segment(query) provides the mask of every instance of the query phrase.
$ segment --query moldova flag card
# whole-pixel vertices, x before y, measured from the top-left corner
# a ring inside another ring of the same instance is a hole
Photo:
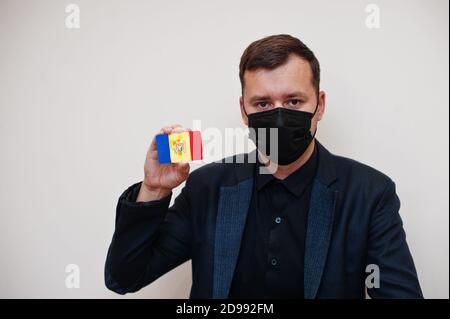
[[[156,144],[159,162],[162,164],[186,162],[202,159],[202,148],[201,133],[198,131],[188,131],[186,132],[168,134],[160,134],[156,135]]]

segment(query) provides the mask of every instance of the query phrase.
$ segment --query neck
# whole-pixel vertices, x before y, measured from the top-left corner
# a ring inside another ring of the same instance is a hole
[[[282,180],[286,178],[305,164],[309,159],[313,153],[315,146],[315,139],[313,139],[306,150],[305,151],[299,158],[292,163],[287,165],[275,165],[273,166],[277,169],[276,170],[273,174],[273,176],[277,178]],[[267,165],[271,164],[268,161]]]

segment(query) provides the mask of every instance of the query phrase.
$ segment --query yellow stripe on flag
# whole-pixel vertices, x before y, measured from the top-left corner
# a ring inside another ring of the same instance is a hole
[[[174,163],[187,162],[191,160],[190,147],[190,143],[189,132],[183,132],[179,133],[173,133],[169,135],[169,140],[170,154],[171,162]]]

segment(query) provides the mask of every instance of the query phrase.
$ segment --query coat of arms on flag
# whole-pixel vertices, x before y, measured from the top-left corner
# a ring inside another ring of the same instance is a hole
[[[158,134],[156,137],[156,144],[158,155],[158,159],[161,164],[170,163],[177,163],[198,160],[202,160],[202,150],[201,133],[198,131],[189,131],[185,132],[168,134]]]

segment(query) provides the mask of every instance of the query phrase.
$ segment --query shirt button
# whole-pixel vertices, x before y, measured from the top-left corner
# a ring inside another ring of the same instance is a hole
[[[277,261],[274,257],[271,261],[272,266],[273,266],[277,265]]]
[[[276,223],[279,224],[281,223],[281,217],[276,217],[275,220]]]

